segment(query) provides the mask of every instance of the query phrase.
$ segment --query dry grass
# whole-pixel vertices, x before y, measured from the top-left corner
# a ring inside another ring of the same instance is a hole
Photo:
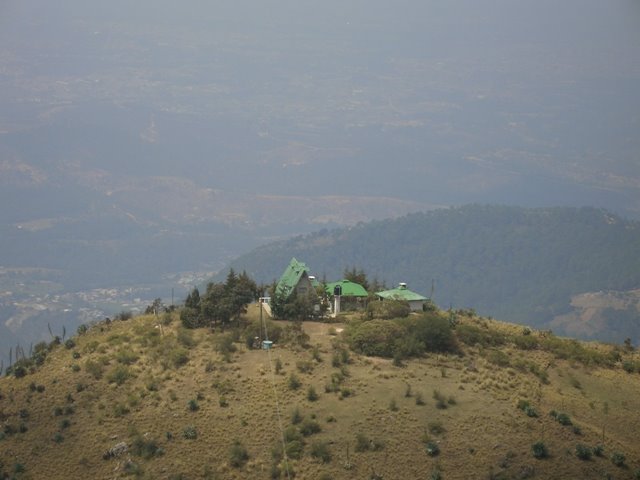
[[[340,330],[341,324],[307,323],[304,327],[317,351],[276,347],[271,354],[272,363],[280,359],[282,372],[274,374],[266,351],[249,351],[239,342],[229,364],[216,350],[215,335],[206,330],[194,331],[188,348],[178,342],[176,320],[160,332],[151,316],[98,326],[76,340],[81,359],[72,359],[72,352],[62,347],[52,351],[44,367],[22,379],[4,378],[0,381],[0,411],[6,424],[28,426],[27,432],[9,435],[0,441],[0,460],[10,472],[17,461],[26,467],[22,478],[112,478],[124,475],[126,458],[140,465],[140,478],[165,478],[182,474],[186,478],[270,479],[273,449],[281,440],[272,380],[275,384],[283,425],[289,425],[295,408],[307,419],[313,415],[323,430],[307,439],[302,459],[290,461],[299,478],[318,478],[325,473],[334,478],[367,478],[374,472],[386,478],[424,478],[438,466],[446,479],[486,478],[502,471],[505,478],[515,478],[532,468],[536,478],[601,478],[606,471],[618,478],[630,478],[640,465],[640,413],[640,374],[631,375],[618,368],[589,368],[554,358],[549,352],[516,350],[511,344],[501,347],[510,365],[494,364],[482,348],[466,347],[464,356],[433,355],[405,362],[403,367],[393,366],[392,361],[351,354],[348,365],[332,366],[335,337],[330,329]],[[131,443],[139,437],[156,441],[165,454],[147,459],[129,455],[103,461],[102,454],[118,442]],[[577,443],[605,445],[605,457],[583,462],[571,453]],[[248,450],[249,461],[239,469],[230,464],[229,451],[236,439]],[[550,410],[566,412],[582,431],[580,437],[548,416]],[[118,358],[124,359],[131,376],[119,385],[108,381],[109,372],[120,365]],[[546,368],[549,384],[542,383],[537,375],[514,367],[521,360]],[[326,464],[310,454],[311,444],[325,442],[332,459]],[[543,439],[551,457],[538,461],[531,455],[531,444]],[[180,367],[170,360],[171,350],[182,346],[188,353],[188,362]],[[624,452],[629,469],[617,469],[607,459],[613,451]],[[483,319],[488,328],[518,334],[521,328]],[[528,417],[515,405],[524,398],[540,413],[538,418]],[[104,364],[104,375],[99,379],[85,369],[86,360]],[[366,436],[376,448],[355,452],[357,433]],[[439,445],[440,453],[434,458],[425,453],[425,435]],[[432,398],[433,391],[456,401],[442,410]],[[325,393],[325,386],[340,371],[340,390]],[[303,385],[295,391],[288,388],[288,376],[295,372]],[[195,439],[184,438],[184,430],[191,425],[198,431]],[[307,399],[309,385],[320,395],[313,403]],[[299,362],[313,362],[312,370],[298,371]],[[45,386],[45,392],[31,391],[30,383]],[[58,444],[53,438],[59,430],[65,438]],[[197,412],[188,407],[194,398],[198,404]],[[20,419],[20,410],[27,410],[28,418]],[[397,409],[388,409],[394,399]],[[416,403],[418,393],[425,402]],[[73,363],[82,367],[73,372]]]

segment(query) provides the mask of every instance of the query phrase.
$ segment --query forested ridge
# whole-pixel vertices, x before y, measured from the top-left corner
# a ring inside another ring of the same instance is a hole
[[[482,314],[541,327],[555,317],[569,310],[571,296],[579,293],[606,290],[624,291],[640,287],[640,223],[622,218],[605,210],[593,208],[531,208],[471,205],[408,215],[400,218],[361,224],[347,228],[323,231],[263,246],[235,260],[231,265],[237,271],[245,270],[259,282],[276,280],[292,256],[304,261],[318,278],[339,279],[345,268],[355,266],[364,270],[370,279],[378,279],[390,286],[402,281],[408,283],[411,289],[429,295],[433,281],[435,302],[441,307],[473,308]]]

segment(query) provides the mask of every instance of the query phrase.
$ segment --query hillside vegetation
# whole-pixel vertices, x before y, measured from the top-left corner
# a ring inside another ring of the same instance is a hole
[[[469,311],[433,312],[395,320],[365,320],[354,314],[335,324],[267,322],[277,346],[269,352],[249,347],[260,330],[258,306],[252,305],[236,327],[214,332],[207,328],[183,329],[176,313],[128,318],[97,324],[68,341],[37,345],[30,361],[0,380],[0,478],[34,479],[51,478],[267,479],[271,478],[360,479],[424,478],[437,479],[611,478],[624,479],[640,478],[640,447],[636,438],[640,427],[640,355],[632,348],[583,343],[480,317]]]
[[[325,276],[330,280],[340,278],[344,269],[353,266],[363,269],[370,276],[392,286],[399,282],[407,282],[412,290],[428,295],[434,282],[434,301],[442,307],[474,308],[481,314],[547,329],[555,318],[570,313],[572,297],[587,292],[610,291],[622,292],[640,288],[640,223],[626,220],[603,210],[591,208],[555,208],[531,209],[512,207],[474,205],[408,215],[397,219],[360,224],[351,228],[324,231],[261,247],[231,263],[236,271],[246,270],[257,281],[270,281],[278,277],[292,256],[304,261],[318,278]],[[583,329],[575,321],[571,327],[571,336],[621,342],[629,336],[636,345],[640,342],[640,310],[635,306],[629,309],[607,311],[602,319]],[[562,334],[567,322],[561,321],[551,327]]]

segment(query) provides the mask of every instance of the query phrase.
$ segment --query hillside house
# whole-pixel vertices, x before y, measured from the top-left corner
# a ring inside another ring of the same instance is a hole
[[[391,299],[403,300],[408,301],[411,311],[422,311],[424,303],[429,299],[421,295],[408,289],[406,283],[400,283],[396,288],[389,290],[374,293],[380,300]]]
[[[363,286],[359,284],[346,279],[329,283],[324,286],[327,298],[331,299],[332,311],[333,315],[338,314],[340,310],[354,310],[365,307],[368,297],[368,293]],[[340,297],[340,301],[338,303],[338,297]]]
[[[276,292],[283,295],[286,300],[295,292],[297,296],[305,296],[311,293],[315,295],[315,287],[317,284],[315,277],[309,275],[309,270],[305,263],[299,261],[294,258],[292,258],[289,264],[278,281],[276,288]]]

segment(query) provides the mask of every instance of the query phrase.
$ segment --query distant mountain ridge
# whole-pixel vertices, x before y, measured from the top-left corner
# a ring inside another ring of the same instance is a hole
[[[473,308],[482,314],[548,329],[555,318],[571,313],[571,296],[592,292],[605,291],[626,292],[640,287],[640,222],[627,220],[600,208],[534,208],[470,205],[409,215],[396,219],[379,221],[302,236],[260,247],[229,264],[236,270],[245,270],[258,281],[267,282],[277,278],[292,256],[306,262],[316,276],[334,280],[340,277],[344,269],[353,266],[363,269],[371,279],[376,278],[390,286],[398,282],[407,282],[413,290],[429,295],[433,280],[435,302],[442,307]],[[615,331],[609,332],[606,321],[583,332],[574,324],[571,328],[572,335],[620,342],[629,336],[636,344],[640,339],[640,311],[627,308]],[[563,321],[553,324],[563,333]],[[607,314],[615,321],[616,313],[610,309]]]

